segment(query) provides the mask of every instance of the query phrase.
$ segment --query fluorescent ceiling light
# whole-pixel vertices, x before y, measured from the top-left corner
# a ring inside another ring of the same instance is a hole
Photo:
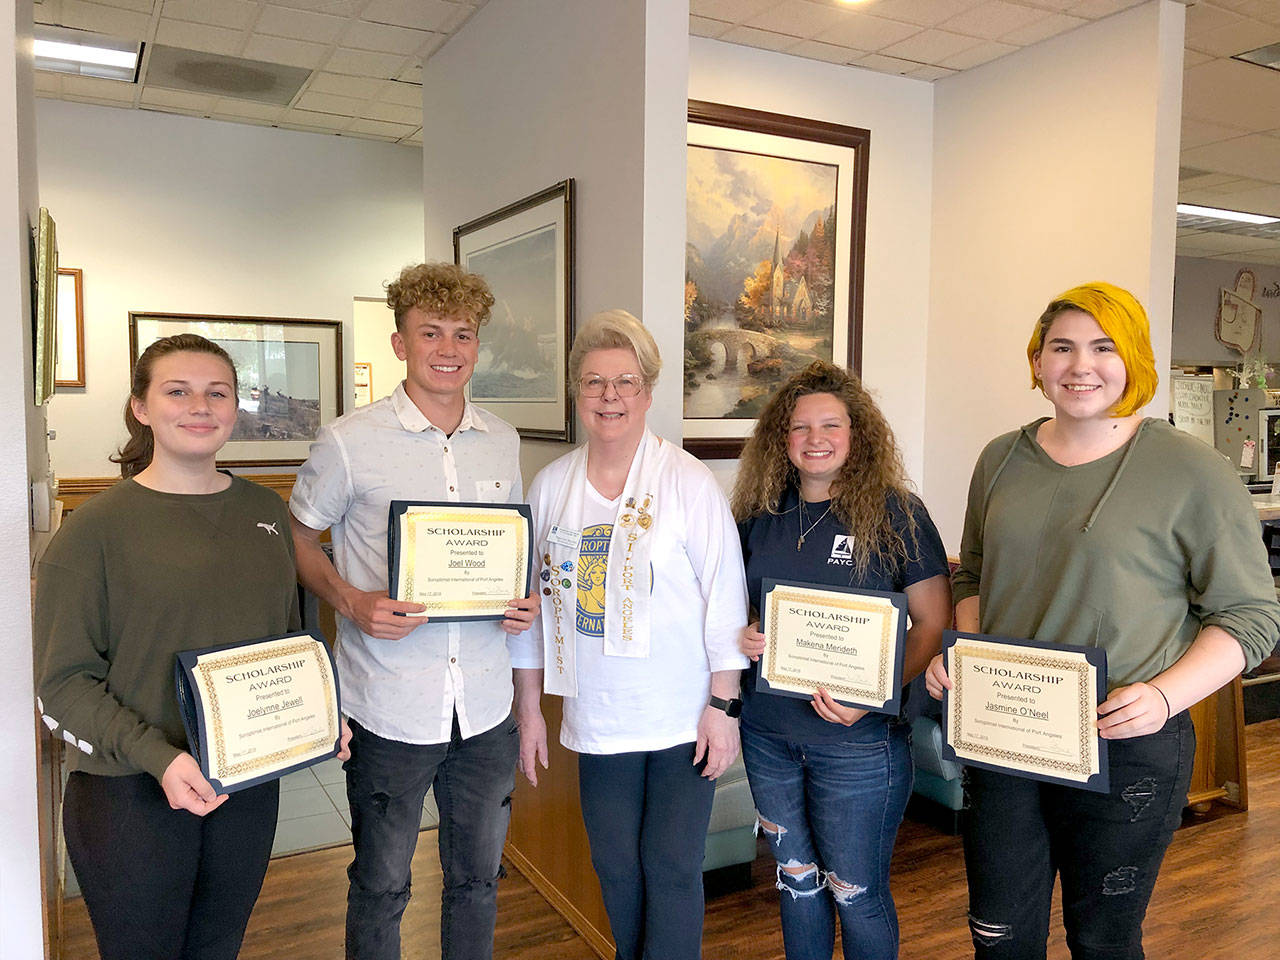
[[[140,43],[89,32],[41,24],[36,24],[34,32],[34,67],[39,70],[134,82],[137,77],[141,48]]]
[[[1176,212],[1189,215],[1215,218],[1253,224],[1267,224],[1280,222],[1280,218],[1244,212],[1195,205],[1191,204],[1179,203],[1176,207]]]

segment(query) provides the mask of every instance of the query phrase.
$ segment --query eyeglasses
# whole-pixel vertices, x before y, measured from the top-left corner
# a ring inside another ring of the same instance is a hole
[[[633,398],[639,395],[645,384],[644,378],[631,374],[624,374],[617,377],[609,378],[593,375],[584,376],[580,380],[580,390],[582,397],[595,398],[603,396],[611,383],[618,398]]]

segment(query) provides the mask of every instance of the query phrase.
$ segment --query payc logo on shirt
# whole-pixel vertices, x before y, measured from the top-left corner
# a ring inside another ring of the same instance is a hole
[[[852,565],[852,549],[853,537],[849,535],[835,535],[829,559],[827,560],[828,565]]]

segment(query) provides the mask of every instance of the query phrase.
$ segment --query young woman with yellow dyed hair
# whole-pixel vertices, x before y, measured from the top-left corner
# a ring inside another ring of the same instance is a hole
[[[1109,741],[1110,793],[1102,794],[975,768],[965,769],[969,814],[964,835],[972,933],[977,958],[1045,958],[1054,874],[1061,877],[1064,926],[1073,958],[1142,959],[1141,926],[1158,870],[1184,806],[1193,764],[1195,734],[1186,709],[1265,657],[1280,638],[1280,614],[1255,512],[1231,465],[1204,443],[1138,411],[1154,396],[1157,379],[1146,313],[1131,293],[1109,284],[1091,283],[1068,290],[1051,302],[1035,326],[1027,351],[1033,382],[1053,405],[1053,414],[988,443],[973,472],[954,588],[958,630],[1106,649],[1109,694],[1098,707],[1098,732]],[[938,699],[950,684],[940,656],[926,670],[927,689]]]

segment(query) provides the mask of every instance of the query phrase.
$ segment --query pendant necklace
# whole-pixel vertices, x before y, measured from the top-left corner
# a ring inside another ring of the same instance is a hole
[[[818,519],[808,526],[807,531],[805,528],[806,521],[804,512],[805,500],[800,496],[798,513],[799,523],[799,535],[796,548],[797,552],[800,552],[807,536],[822,522],[830,511],[831,505],[829,501],[827,508]]]

